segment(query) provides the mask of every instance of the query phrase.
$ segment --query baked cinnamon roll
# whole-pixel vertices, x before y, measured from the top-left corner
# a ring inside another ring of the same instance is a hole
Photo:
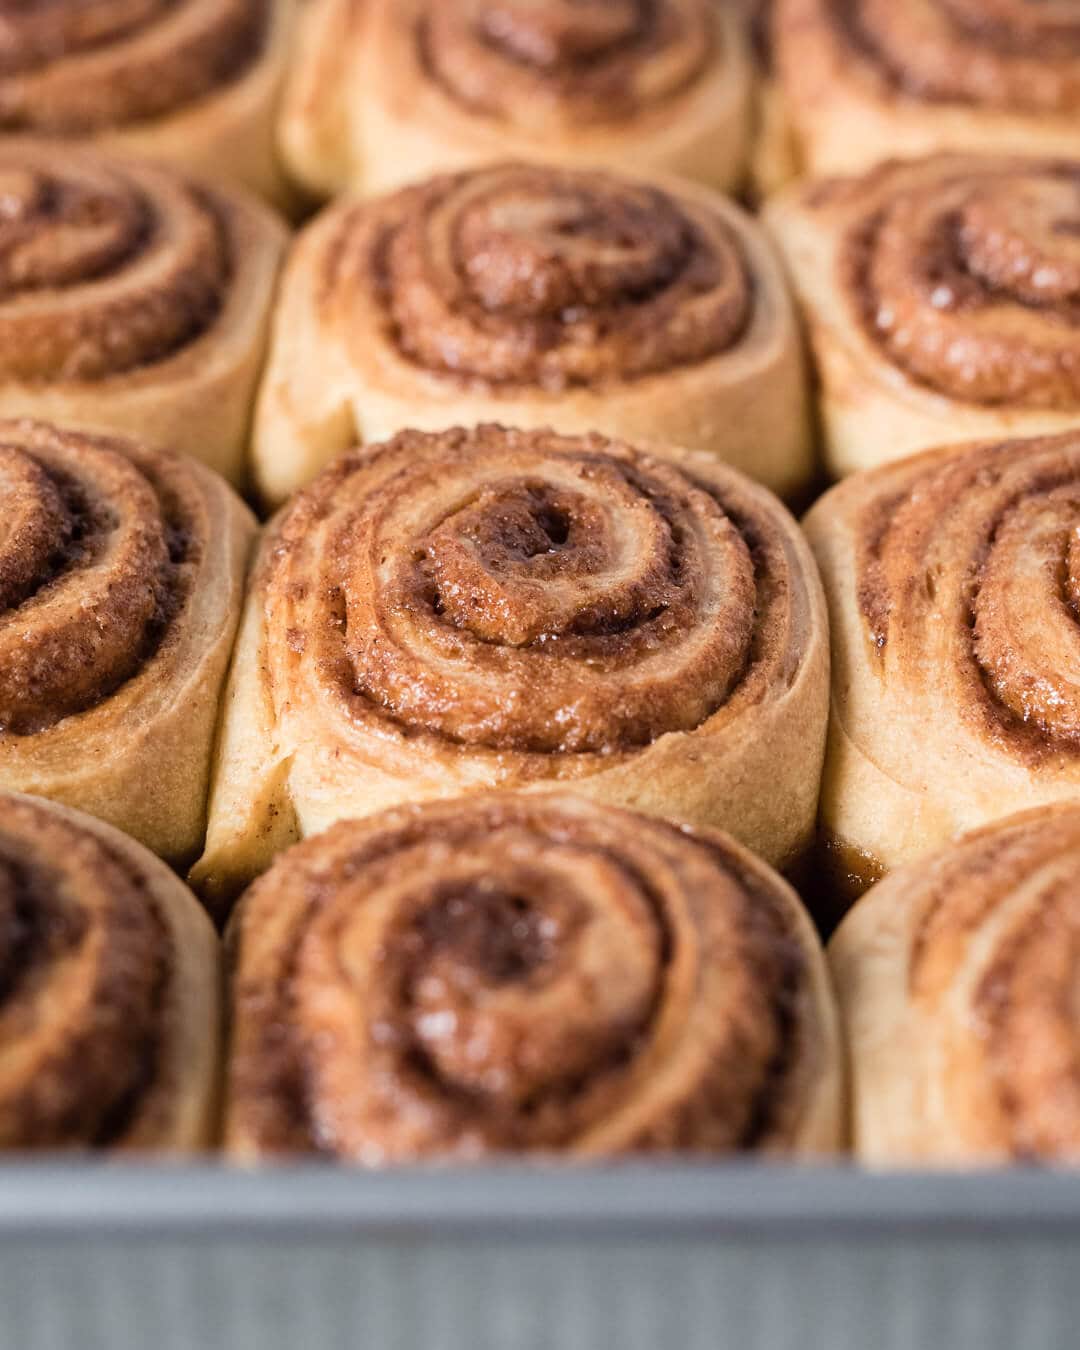
[[[779,264],[753,221],[721,197],[690,185],[658,185],[608,175],[512,165],[444,178],[365,205],[347,201],[327,211],[301,235],[287,267],[256,423],[254,454],[257,481],[266,499],[277,504],[349,445],[380,440],[410,426],[430,430],[491,420],[576,433],[596,429],[632,440],[658,440],[710,451],[785,495],[804,486],[813,469],[799,336]]]
[[[864,176],[812,185],[772,204],[768,219],[784,250],[806,315],[823,388],[822,407],[829,467],[839,475],[951,440],[1062,431],[1080,419],[1080,335],[1075,313],[1080,292],[1080,161],[942,156],[919,162],[886,164]]]
[[[514,157],[569,166],[600,165],[676,173],[723,189],[736,186],[744,173],[749,147],[753,71],[743,24],[734,6],[701,0],[348,0],[315,0],[304,16],[298,55],[287,90],[280,139],[291,172],[317,194],[332,195],[344,188],[383,192],[429,175]]]
[[[964,830],[1037,804],[1075,798],[1080,790],[1080,627],[1076,621],[1080,586],[1080,437],[1075,432],[1059,437],[977,444],[934,451],[847,480],[822,498],[804,524],[820,566],[829,600],[833,643],[832,716],[820,811],[827,834],[888,869],[915,857]]]
[[[216,934],[192,894],[161,862],[121,833],[85,815],[35,798],[0,791],[0,1150],[83,1149],[192,1151],[216,1141],[220,1047],[220,957]]]
[[[189,182],[167,169],[58,143],[0,138],[0,417],[31,416],[93,431],[114,432],[193,454],[236,482],[240,480],[257,379],[263,356],[275,277],[284,242],[284,228],[265,209],[245,197]]]
[[[61,801],[106,819],[173,862],[192,858],[203,838],[212,736],[240,608],[244,568],[254,526],[248,510],[220,478],[187,457],[149,450],[136,443],[59,430],[43,423],[0,421],[0,673],[0,785]]]
[[[698,824],[720,824],[769,861],[788,865],[809,840],[815,810],[827,701],[827,636],[819,584],[804,538],[780,504],[764,490],[709,457],[675,449],[646,453],[595,435],[576,438],[487,426],[438,434],[413,432],[341,457],[268,526],[255,568],[227,695],[206,852],[196,874],[201,888],[215,899],[239,889],[285,842],[398,803],[448,797],[479,788],[527,786],[536,792],[571,782],[583,795]]]
[[[563,795],[487,794],[342,824],[286,853],[245,897],[234,920],[233,1035],[228,1072],[226,1149],[242,1161],[280,1153],[316,1153],[369,1165],[547,1150],[583,1158],[643,1151],[814,1153],[841,1145],[842,1085],[831,992],[816,936],[792,889],[725,835],[690,830]]]
[[[295,0],[14,0],[0,12],[0,135],[18,133],[94,141],[104,147],[144,155],[245,186],[278,202],[288,196],[275,148],[274,124]]]
[[[1076,1163],[1080,1158],[1080,1035],[1075,998],[1080,930],[1080,807],[1061,804],[1023,813],[964,837],[950,848],[894,873],[863,898],[832,939],[830,955],[851,1053],[855,1150],[860,1160],[873,1166],[974,1166],[1018,1162]]]
[[[1021,0],[775,0],[774,38],[787,105],[809,167],[817,173],[852,172],[894,155],[907,158],[946,151],[1076,156],[1080,151],[1080,14],[1070,0],[1037,3]]]

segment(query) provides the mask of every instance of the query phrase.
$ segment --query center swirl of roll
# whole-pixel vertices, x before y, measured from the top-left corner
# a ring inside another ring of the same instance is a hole
[[[390,723],[405,732],[425,731],[469,747],[538,752],[604,752],[641,746],[668,732],[693,730],[732,697],[763,650],[770,589],[779,583],[763,549],[768,526],[725,499],[724,489],[694,479],[683,468],[597,437],[576,439],[490,428],[428,436],[408,432],[324,479],[286,520],[274,594],[284,597],[273,621],[281,624],[284,660],[296,659],[289,634],[303,633],[307,667],[336,688],[354,718]]]
[[[869,335],[908,376],[936,391],[974,403],[1069,409],[1080,406],[1080,171],[1066,164],[1036,163],[934,170],[932,161],[924,180],[887,194],[879,209],[852,234],[847,255],[853,285]]]
[[[541,868],[524,860],[529,840],[524,836],[499,840],[497,865],[454,866],[448,879],[436,883],[433,872],[401,900],[404,919],[397,933],[401,958],[379,1013],[413,1043],[418,1060],[446,1093],[462,1092],[484,1097],[493,1111],[517,1112],[546,1098],[572,1095],[578,1084],[629,1055],[651,1024],[662,987],[666,937],[661,918],[616,864],[552,844]],[[581,874],[574,878],[574,863],[581,865],[603,902],[585,898]]]
[[[488,116],[534,128],[538,119],[576,126],[619,121],[680,93],[700,75],[715,50],[718,36],[708,0],[454,0],[430,4],[417,33],[428,68],[458,103]]]
[[[361,1128],[374,1124],[367,1110],[352,1114],[358,1088],[370,1107],[381,1094],[378,1081],[357,1084],[357,1059],[315,1050],[315,1036],[333,1014],[331,997],[364,1009],[362,1018],[389,1076],[390,1098],[422,1108],[421,1133],[436,1131],[443,1146],[507,1147],[565,1142],[603,1106],[598,1088],[617,1080],[651,1032],[663,998],[670,934],[645,877],[586,842],[545,839],[541,858],[530,826],[498,823],[492,835],[458,818],[441,838],[399,839],[388,856],[373,858],[363,870],[364,897],[346,884],[299,935],[299,959],[292,987],[297,1028],[312,1053],[306,1053],[307,1105],[323,1147],[348,1150]],[[409,1143],[408,1109],[399,1124],[386,1124],[389,1148]],[[375,975],[371,962],[373,938],[385,954]],[[353,980],[369,984],[366,997]]]
[[[6,512],[0,527],[0,733],[29,734],[45,729],[66,716],[92,708],[140,670],[161,643],[188,590],[185,563],[194,545],[186,535],[182,509],[145,468],[120,451],[116,443],[57,431],[27,423],[0,423],[0,492]]]
[[[509,166],[437,181],[414,193],[384,247],[384,298],[397,342],[408,358],[425,367],[495,384],[522,383],[552,388],[632,378],[707,359],[735,344],[752,318],[753,289],[741,248],[731,228],[716,214],[655,189],[604,176]]]
[[[907,0],[902,5],[890,0],[828,0],[837,19],[860,49],[898,89],[924,99],[961,102],[1035,113],[1065,113],[1074,111],[1080,101],[1080,10],[1073,0]]]
[[[261,1113],[266,1145],[313,1143],[323,1151],[377,1162],[440,1153],[475,1154],[498,1149],[586,1146],[596,1130],[609,1147],[751,1147],[786,1117],[789,1058],[802,1033],[791,1015],[807,970],[779,898],[722,852],[668,826],[549,797],[517,798],[511,793],[337,826],[284,858],[251,893],[239,918],[238,1042],[231,1090]],[[272,1041],[260,1032],[265,1020],[279,1028]]]
[[[0,1145],[10,1148],[105,1145],[124,1130],[153,1071],[159,1034],[163,982],[170,954],[165,927],[147,898],[142,880],[95,838],[34,805],[6,799],[0,821],[0,1045]]]
[[[206,329],[217,315],[231,268],[221,222],[207,198],[170,175],[146,166],[122,168],[77,151],[67,155],[53,147],[30,148],[0,150],[0,378],[24,382],[97,381],[167,358]]]

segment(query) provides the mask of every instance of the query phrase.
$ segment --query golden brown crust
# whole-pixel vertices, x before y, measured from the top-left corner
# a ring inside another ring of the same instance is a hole
[[[560,1151],[582,1157],[651,1150],[820,1152],[840,1145],[840,1081],[831,1005],[818,944],[792,890],[724,836],[691,832],[570,797],[492,794],[344,823],[288,852],[246,897],[234,922],[234,1038],[229,1072],[226,1147],[241,1159],[282,1152],[317,1152],[374,1165],[438,1156],[466,1158],[510,1150]]]
[[[782,491],[803,483],[810,470],[798,339],[779,269],[750,220],[718,196],[686,186],[512,163],[436,179],[375,202],[339,204],[308,228],[291,257],[256,428],[255,469],[264,494],[275,503],[304,482],[337,451],[412,426],[430,429],[484,419],[677,440],[734,460]]]
[[[681,173],[721,187],[735,187],[746,161],[751,74],[744,25],[730,9],[707,0],[541,0],[317,0],[304,15],[300,47],[285,103],[281,141],[290,166],[299,179],[326,196],[344,187],[380,192],[438,171],[463,168],[512,156],[559,164],[631,165]]]
[[[546,785],[572,778],[585,792],[706,823],[723,822],[773,860],[786,862],[807,840],[821,740],[825,639],[817,581],[794,523],[770,495],[712,459],[682,451],[643,452],[596,435],[574,438],[486,426],[437,434],[405,432],[384,445],[343,455],[272,524],[263,543],[234,676],[205,872],[214,873],[234,846],[247,853],[250,805],[234,811],[233,793],[251,803],[253,766],[238,743],[264,744],[260,782],[279,764],[289,777],[284,793],[304,832],[402,800],[451,795],[468,786]],[[766,755],[777,778],[756,784],[746,754]],[[742,801],[722,801],[715,776],[739,781]]]
[[[1080,939],[1080,896],[1075,885],[1080,811],[1064,804],[1022,814],[968,836],[943,852],[904,869],[872,889],[841,927],[829,949],[853,1055],[856,1149],[862,1160],[878,1165],[937,1163],[966,1166],[1020,1160],[1073,1161],[1080,1152],[1080,1077],[1074,995]]]
[[[135,434],[170,448],[184,448],[238,481],[257,369],[261,361],[274,277],[285,236],[278,222],[247,199],[176,176],[170,170],[56,143],[14,139],[0,146],[0,177],[4,225],[0,251],[0,413],[38,415],[93,429]]]
[[[850,480],[826,496],[807,517],[807,532],[823,573],[833,617],[835,734],[827,763],[823,810],[829,831],[891,866],[961,829],[1033,804],[1074,795],[1080,775],[1080,708],[1075,677],[1078,649],[1074,536],[1080,514],[1080,443],[1074,433],[1059,437],[967,446],[928,453]],[[866,773],[875,765],[882,781],[870,791],[857,765],[860,759]]]
[[[777,0],[774,32],[786,94],[812,168],[824,172],[849,171],[890,155],[916,155],[936,150],[1001,150],[1065,153],[1075,144],[1075,116],[1080,103],[1080,21],[1067,5],[1032,5],[1020,0],[908,0]]]
[[[1080,162],[1001,156],[940,156],[912,163],[889,162],[858,178],[829,180],[809,186],[770,207],[770,219],[791,263],[795,282],[808,314],[812,342],[822,375],[828,458],[838,473],[872,465],[951,438],[1058,430],[1073,421],[1080,406],[1080,332],[1074,320],[1080,285]]]
[[[0,422],[0,477],[6,518],[0,529],[0,782],[84,806],[125,828],[171,858],[194,850],[201,836],[209,752],[217,698],[239,609],[239,591],[251,524],[245,509],[222,482],[192,462],[123,441],[72,433],[31,422]],[[153,746],[177,753],[176,763],[148,762]],[[184,720],[184,745],[176,744],[178,717]],[[160,801],[146,791],[151,780],[159,785]]]
[[[217,939],[192,895],[152,856],[119,833],[76,813],[33,798],[0,792],[0,1149],[88,1148],[189,1150],[209,1145],[214,1127],[220,1034]]]

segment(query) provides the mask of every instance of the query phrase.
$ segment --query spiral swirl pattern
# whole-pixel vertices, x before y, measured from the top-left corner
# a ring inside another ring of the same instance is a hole
[[[418,367],[483,385],[537,386],[551,390],[634,378],[705,360],[734,346],[750,321],[754,306],[753,287],[740,242],[728,222],[699,198],[676,198],[660,189],[600,174],[510,165],[437,179],[389,200],[373,249],[363,209],[343,218],[336,245],[328,254],[320,289],[328,303],[342,304],[341,296],[363,289],[374,265],[387,328],[401,354]]]
[[[76,135],[143,122],[184,108],[238,78],[257,58],[263,46],[268,23],[269,0],[47,0],[43,3],[22,3],[6,4],[0,17],[0,126],[6,130],[65,135]]]
[[[6,517],[0,525],[0,739],[31,735],[97,705],[154,660],[186,602],[201,553],[195,487],[181,462],[141,454],[128,444],[63,432],[38,423],[0,423],[0,486]]]
[[[100,382],[165,360],[210,329],[218,315],[232,268],[226,223],[219,205],[206,193],[157,168],[114,161],[56,146],[26,142],[0,147],[0,379],[31,384]]]
[[[1074,112],[1080,102],[1080,17],[1072,0],[1049,0],[1035,5],[1028,0],[906,0],[902,5],[889,0],[821,0],[819,7],[848,46],[890,87],[927,102],[960,103],[1038,114]]]
[[[569,438],[490,427],[428,435],[407,431],[381,447],[345,456],[293,503],[266,552],[267,675],[280,707],[318,707],[368,736],[425,737],[444,750],[507,752],[545,756],[605,756],[634,750],[669,732],[693,730],[718,714],[732,716],[791,683],[809,641],[805,585],[789,553],[779,512],[736,475],[697,457],[663,461],[597,436]]]
[[[840,929],[831,951],[854,1054],[857,1148],[872,1161],[900,1162],[929,1157],[966,1164],[992,1160],[1063,1160],[1080,1156],[1080,1033],[1075,994],[1080,965],[1080,890],[1076,884],[1080,849],[1080,810],[1063,805],[1029,812],[967,837],[949,850],[894,875],[871,891]]]
[[[834,1050],[815,941],[792,893],[752,857],[718,835],[704,836],[565,797],[506,794],[388,813],[365,823],[347,822],[289,852],[246,898],[236,920],[235,1042],[230,1068],[227,1142],[238,1154],[313,1150],[377,1165],[436,1155],[476,1156],[500,1150],[555,1149],[590,1154],[649,1149],[743,1150],[835,1141]]]
[[[967,403],[1037,409],[1073,409],[1080,406],[1080,164],[1044,161],[941,159],[915,167],[888,166],[864,182],[865,203],[846,239],[841,264],[842,283],[857,308],[864,331],[892,364],[921,386]]]
[[[886,477],[860,514],[855,556],[856,592],[865,632],[884,677],[904,689],[916,682],[945,694],[948,708],[1001,752],[1025,762],[1075,763],[1080,749],[1080,689],[1076,677],[1080,655],[1080,554],[1080,440],[1073,435],[973,447],[964,451],[920,457]]]
[[[186,1082],[198,1096],[205,1096],[209,1078],[197,1088],[192,1081],[207,1063],[208,1045],[193,1046],[191,1063],[176,1064],[176,969],[195,953],[178,953],[176,924],[169,903],[146,870],[129,844],[122,850],[78,818],[35,799],[2,794],[0,804],[0,1148],[145,1147],[171,1141],[176,1120],[175,1096]],[[204,919],[197,933],[210,958],[213,937]],[[193,898],[182,894],[193,917],[200,920]],[[195,1009],[193,1026],[205,1021],[205,1010]],[[169,886],[183,892],[162,866]]]
[[[533,135],[544,123],[573,127],[621,121],[682,92],[706,69],[719,41],[716,17],[708,0],[542,0],[455,0],[451,3],[428,3],[417,24],[416,36],[425,66],[457,103],[482,115],[527,126]]]

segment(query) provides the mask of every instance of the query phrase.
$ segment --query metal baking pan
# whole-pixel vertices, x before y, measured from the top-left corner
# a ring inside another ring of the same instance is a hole
[[[1059,1350],[1080,1347],[1080,1176],[1021,1170],[986,1175],[869,1175],[845,1168],[645,1163],[586,1169],[547,1167],[366,1173],[314,1166],[248,1173],[217,1167],[28,1162],[0,1166],[0,1346],[5,1350],[322,1350],[548,1350]]]

